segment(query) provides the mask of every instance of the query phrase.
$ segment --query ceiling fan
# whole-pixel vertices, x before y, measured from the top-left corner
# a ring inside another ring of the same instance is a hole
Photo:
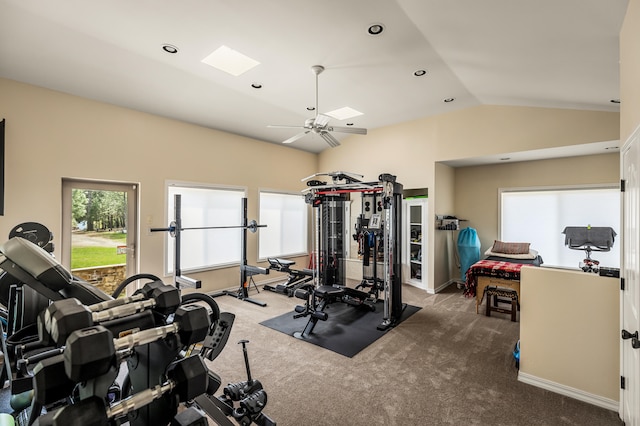
[[[315,65],[310,67],[316,78],[316,102],[315,106],[316,116],[305,120],[304,126],[272,125],[266,127],[275,128],[301,128],[305,130],[282,142],[286,144],[291,143],[301,138],[311,132],[317,134],[321,137],[332,147],[337,147],[341,143],[329,132],[336,132],[356,134],[366,135],[368,130],[364,128],[331,126],[329,124],[331,117],[325,114],[318,113],[318,75],[323,72],[325,68],[320,65]]]

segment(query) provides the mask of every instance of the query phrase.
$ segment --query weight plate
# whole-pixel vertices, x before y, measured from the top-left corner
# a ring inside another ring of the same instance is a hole
[[[44,247],[52,241],[53,235],[47,227],[39,223],[33,222],[25,222],[14,227],[9,234],[9,239],[16,237],[21,237],[41,247]]]

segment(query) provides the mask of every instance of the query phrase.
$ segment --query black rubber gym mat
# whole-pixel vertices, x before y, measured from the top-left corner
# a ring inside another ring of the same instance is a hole
[[[343,303],[335,303],[328,306],[325,311],[328,315],[327,321],[318,321],[311,335],[303,340],[348,357],[352,357],[384,335],[390,329],[383,331],[378,330],[377,326],[382,323],[383,319],[384,306],[382,301],[377,301],[375,312]],[[293,333],[303,331],[308,321],[309,317],[293,319],[293,311],[262,322],[260,324],[289,335],[293,337]],[[422,308],[407,304],[396,326]]]

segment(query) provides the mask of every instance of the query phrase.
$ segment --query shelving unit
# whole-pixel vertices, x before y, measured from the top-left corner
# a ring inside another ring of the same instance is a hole
[[[428,228],[426,223],[427,209],[427,198],[416,198],[404,200],[405,224],[405,238],[406,246],[404,251],[405,255],[403,273],[405,282],[420,288],[427,289],[427,236]]]

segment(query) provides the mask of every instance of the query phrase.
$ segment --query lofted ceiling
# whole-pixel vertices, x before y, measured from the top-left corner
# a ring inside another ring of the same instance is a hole
[[[618,37],[628,0],[243,0],[135,0],[88,1],[84,0],[0,0],[0,77],[10,79],[277,144],[298,133],[299,129],[268,128],[272,124],[299,126],[315,115],[316,89],[312,65],[324,65],[325,71],[319,75],[318,109],[321,113],[348,106],[364,114],[347,120],[331,119],[331,125],[362,127],[372,129],[483,104],[550,107],[608,111],[618,111],[620,105],[611,101],[619,98],[619,58]],[[236,77],[200,62],[222,44],[257,60],[260,65]],[[311,153],[331,149],[320,136],[311,133],[288,145]],[[367,34],[370,24],[383,24],[384,30],[378,37]],[[162,50],[165,43],[179,48],[174,55]],[[332,133],[339,141],[349,134]],[[426,70],[425,76],[414,76],[416,70]]]

